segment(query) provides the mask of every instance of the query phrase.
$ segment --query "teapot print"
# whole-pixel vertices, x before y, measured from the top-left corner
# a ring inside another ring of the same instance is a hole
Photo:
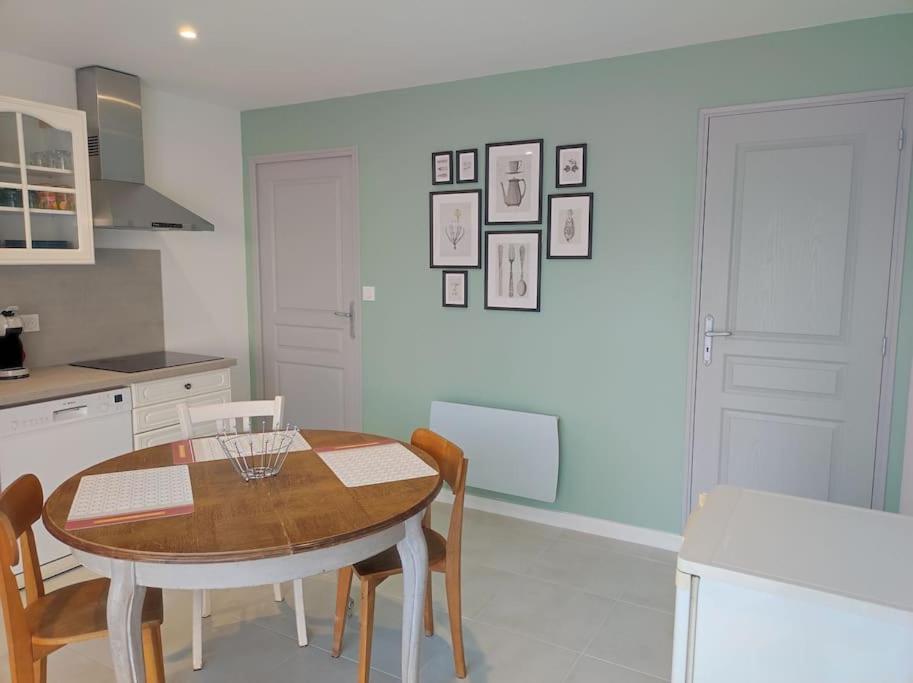
[[[506,190],[503,181],[500,184],[505,205],[509,207],[519,207],[525,196],[527,187],[525,178],[509,178]]]

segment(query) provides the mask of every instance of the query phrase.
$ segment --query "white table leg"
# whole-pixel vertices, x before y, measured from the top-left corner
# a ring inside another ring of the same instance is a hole
[[[406,537],[397,544],[403,571],[404,590],[402,640],[402,683],[418,683],[418,678],[424,599],[427,578],[428,564],[427,548],[421,524],[424,511],[405,521]]]
[[[136,584],[135,569],[133,562],[122,560],[111,560],[111,582],[108,594],[107,617],[113,666],[117,683],[146,683],[141,633],[142,611],[146,588]]]

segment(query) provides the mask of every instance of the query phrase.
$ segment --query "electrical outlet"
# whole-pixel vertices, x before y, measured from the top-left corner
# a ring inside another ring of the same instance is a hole
[[[375,286],[362,286],[362,297],[363,301],[375,301]]]
[[[28,314],[20,316],[23,326],[23,332],[36,332],[40,331],[39,318],[39,314]]]

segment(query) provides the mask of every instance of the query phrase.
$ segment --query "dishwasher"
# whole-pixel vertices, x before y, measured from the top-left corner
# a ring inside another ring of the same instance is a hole
[[[131,393],[129,387],[0,409],[0,487],[5,488],[23,474],[32,473],[40,480],[46,498],[64,481],[82,470],[107,459],[133,450]],[[53,538],[40,520],[33,527],[42,575],[46,578],[70,569],[77,564],[70,556],[69,548]],[[21,567],[17,566],[14,573],[21,574]]]

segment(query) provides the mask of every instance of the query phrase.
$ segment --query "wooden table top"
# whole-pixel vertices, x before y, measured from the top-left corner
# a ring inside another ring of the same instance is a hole
[[[291,452],[278,476],[245,483],[228,460],[192,463],[189,468],[194,495],[193,514],[76,530],[64,529],[81,476],[173,465],[172,445],[168,443],[119,456],[87,469],[65,482],[48,497],[42,518],[51,535],[70,547],[101,556],[147,562],[190,563],[240,561],[282,556],[336,545],[382,530],[406,520],[429,505],[441,488],[441,475],[353,488],[345,487],[314,451]],[[320,430],[301,430],[305,439],[315,448],[374,442],[384,437],[360,433]],[[418,448],[403,444],[435,470],[440,470],[433,459]]]

